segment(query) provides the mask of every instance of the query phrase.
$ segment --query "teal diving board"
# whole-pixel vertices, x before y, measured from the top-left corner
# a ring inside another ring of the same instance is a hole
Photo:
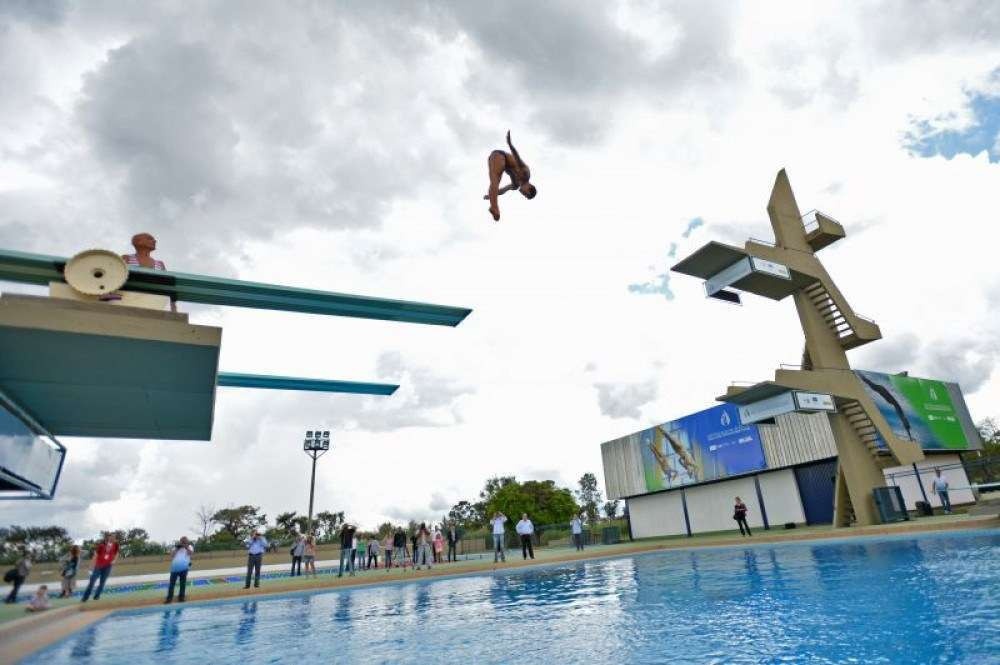
[[[338,293],[167,271],[160,271],[132,266],[124,290],[164,295],[183,302],[307,313],[457,327],[472,311],[466,308]],[[0,280],[41,285],[54,281],[62,281],[66,258],[0,249]]]
[[[332,393],[345,393],[388,396],[393,394],[400,386],[393,384],[387,384],[315,379],[247,374],[226,372],[219,372],[217,379],[217,385],[221,387],[234,387],[268,389],[327,392]]]

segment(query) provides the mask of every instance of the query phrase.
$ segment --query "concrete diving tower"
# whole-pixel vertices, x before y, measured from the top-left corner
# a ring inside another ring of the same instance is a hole
[[[846,351],[881,339],[879,325],[855,312],[815,253],[846,236],[843,226],[831,218],[817,211],[802,217],[784,169],[777,174],[767,209],[776,241],[771,243],[750,239],[741,247],[711,241],[672,267],[673,271],[705,280],[706,295],[730,302],[740,303],[740,292],[751,293],[775,300],[793,298],[805,340],[801,370],[777,369],[774,380],[747,387],[730,386],[719,400],[736,404],[749,418],[760,418],[786,410],[827,411],[838,450],[838,476],[835,497],[835,525],[845,526],[853,521],[861,525],[877,523],[877,514],[871,490],[885,485],[882,467],[915,463],[925,457],[917,444],[897,438],[865,390],[862,382],[851,369]]]

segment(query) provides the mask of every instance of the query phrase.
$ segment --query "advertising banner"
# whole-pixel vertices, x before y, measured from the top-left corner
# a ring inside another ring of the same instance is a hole
[[[741,424],[736,406],[723,404],[640,432],[639,439],[647,490],[653,491],[753,472],[767,468],[760,436],[756,426]]]
[[[958,384],[937,380],[859,370],[854,373],[861,379],[868,393],[896,436],[901,439],[918,443],[924,450],[964,450],[982,447],[981,439],[972,422]],[[884,442],[880,441],[879,445],[884,447]]]

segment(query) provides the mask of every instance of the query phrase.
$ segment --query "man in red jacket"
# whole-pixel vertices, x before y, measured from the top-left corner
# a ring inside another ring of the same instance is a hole
[[[81,602],[88,602],[95,580],[99,580],[98,586],[94,595],[94,601],[99,599],[111,570],[119,552],[119,547],[115,533],[106,531],[104,541],[96,547],[94,555],[93,566],[88,585]]]

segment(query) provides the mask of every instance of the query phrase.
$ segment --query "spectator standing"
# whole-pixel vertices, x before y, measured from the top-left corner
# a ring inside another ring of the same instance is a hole
[[[249,589],[251,582],[251,575],[254,579],[254,587],[259,589],[261,569],[264,554],[268,551],[268,542],[259,531],[255,530],[247,544],[248,557],[247,566],[247,572],[245,582],[245,589]]]
[[[508,518],[500,512],[496,511],[491,522],[494,547],[494,562],[501,561],[505,562],[504,539],[505,532],[504,525]]]
[[[454,524],[453,524],[448,527],[447,533],[448,557],[448,562],[457,562],[457,547],[459,536],[457,529]]]
[[[314,577],[316,576],[315,564],[316,550],[315,538],[312,534],[305,538],[303,553],[303,556],[305,567],[306,576],[311,572]]]
[[[26,611],[33,612],[43,611],[49,609],[48,586],[43,584],[39,587],[26,608]]]
[[[100,580],[93,597],[95,601],[99,599],[114,563],[119,553],[119,547],[116,534],[112,532],[107,532],[103,541],[95,550],[93,566],[87,587],[80,602],[88,602],[96,580]]]
[[[165,601],[166,605],[173,601],[175,585],[179,580],[178,602],[185,602],[187,576],[192,562],[193,547],[186,536],[182,536],[175,546],[171,563],[167,595]]]
[[[433,540],[434,544],[434,563],[444,563],[444,536],[441,535],[441,529],[434,527],[434,536]]]
[[[516,529],[521,541],[523,559],[527,560],[529,558],[534,559],[533,547],[532,540],[534,532],[534,527],[532,522],[524,512],[521,519],[516,525]]]
[[[301,576],[302,572],[302,560],[305,549],[305,537],[302,535],[298,535],[290,550],[290,554],[292,559],[290,576]]]
[[[937,494],[944,510],[944,514],[951,514],[951,508],[949,490],[949,484],[946,478],[942,477],[941,469],[935,469],[935,477],[932,481],[931,486],[932,491]]]
[[[79,546],[74,544],[68,553],[61,557],[60,562],[62,564],[60,572],[61,582],[61,589],[60,598],[70,597],[74,593],[75,587],[75,582],[79,567],[79,562],[81,550]]]
[[[15,567],[7,572],[4,577],[4,581],[12,583],[12,588],[5,601],[8,604],[16,603],[18,591],[30,573],[32,562],[28,554],[19,559]]]
[[[393,536],[393,542],[394,558],[398,566],[405,568],[406,546],[406,535],[402,527],[398,527]]]
[[[366,568],[371,569],[373,566],[376,570],[378,567],[378,560],[380,549],[380,545],[376,534],[372,534],[367,543],[367,559]]]
[[[389,531],[385,536],[381,543],[381,548],[383,552],[384,560],[384,567],[387,569],[392,567],[393,534]]]
[[[582,520],[579,515],[575,515],[571,521],[571,531],[574,544],[577,551],[583,551],[584,547],[582,528]]]
[[[748,537],[752,536],[746,517],[747,516],[748,508],[738,495],[735,499],[734,512],[733,519],[736,520],[740,530],[741,536]]]
[[[411,560],[413,568],[415,569],[417,565],[417,560],[419,556],[418,547],[419,528],[416,528],[410,537],[411,551]]]
[[[355,527],[351,524],[345,523],[341,529],[340,536],[340,563],[338,577],[342,577],[346,561],[350,576],[355,576],[353,541],[354,542]]]
[[[418,545],[420,549],[420,554],[419,559],[422,565],[425,565],[429,571],[432,567],[433,558],[432,543],[432,535],[425,523],[421,523],[418,533]]]
[[[355,536],[354,540],[354,544],[357,563],[357,569],[366,570],[367,568],[365,560],[366,548],[364,540]]]

